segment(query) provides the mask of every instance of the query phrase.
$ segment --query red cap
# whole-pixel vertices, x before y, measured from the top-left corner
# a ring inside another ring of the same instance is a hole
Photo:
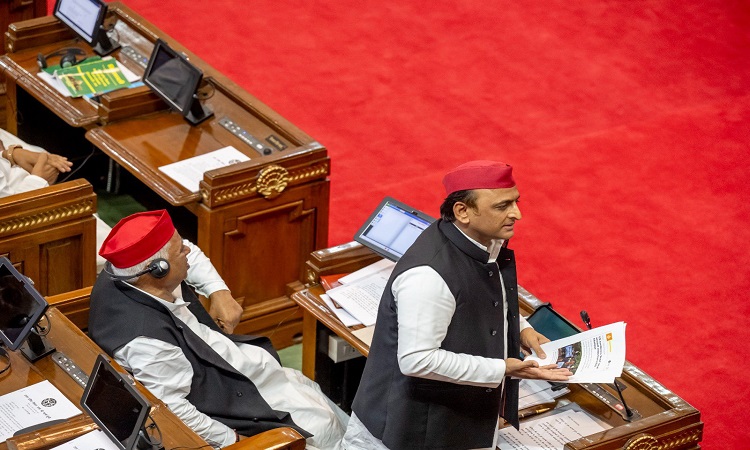
[[[124,218],[116,224],[102,244],[99,254],[118,268],[126,268],[131,267],[144,261],[155,254],[167,244],[174,234],[175,230],[171,219],[166,210],[157,210],[137,213]]]
[[[453,169],[445,175],[443,182],[447,195],[460,190],[509,188],[514,187],[516,184],[512,176],[512,167],[505,163],[494,161],[478,160],[465,163]]]

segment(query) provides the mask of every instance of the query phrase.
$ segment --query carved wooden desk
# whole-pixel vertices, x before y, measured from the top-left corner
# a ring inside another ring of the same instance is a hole
[[[98,105],[83,99],[65,98],[37,77],[36,55],[72,45],[92,51],[85,43],[76,42],[71,32],[52,16],[12,24],[8,33],[8,53],[0,58],[0,66],[8,81],[8,97],[16,112],[9,117],[9,130],[27,139],[46,137],[47,142],[39,142],[53,152],[60,139],[86,139],[131,175],[133,182],[156,194],[156,203],[148,203],[148,208],[166,207],[170,210],[181,233],[193,239],[212,261],[245,309],[243,320],[235,332],[268,334],[278,348],[291,344],[301,334],[301,316],[288,296],[286,284],[303,276],[304,262],[311,251],[327,246],[330,160],[324,147],[178,43],[119,2],[109,3],[109,22],[113,24],[120,43],[146,56],[150,55],[157,38],[162,38],[203,70],[210,94],[204,103],[216,115],[197,126],[191,126],[144,86],[103,94]],[[198,192],[191,192],[159,170],[160,166],[210,152],[229,145],[249,156],[249,161],[205,173]],[[271,154],[262,154],[222,126],[223,119],[230,119],[265,144]],[[136,73],[143,74],[143,69],[119,50],[113,55]],[[134,186],[122,186],[128,194]]]
[[[0,376],[0,395],[11,392],[47,379],[75,404],[79,405],[83,390],[75,381],[48,356],[31,364],[19,351],[9,352],[12,364],[11,369]],[[53,307],[48,310],[50,331],[47,337],[50,343],[67,356],[86,372],[90,374],[97,356],[103,351],[60,312]],[[152,405],[151,416],[160,429],[164,447],[169,448],[181,447],[198,448],[208,445],[161,402],[139,383],[135,385]],[[39,445],[50,446],[92,430],[95,426],[88,417],[81,415],[72,418],[51,430],[42,430],[18,437],[14,445],[20,449],[39,448]],[[288,428],[280,428],[244,440],[227,448],[231,450],[241,450],[245,448],[262,449],[303,449],[305,440],[295,431]],[[8,448],[6,443],[0,443],[0,450]]]
[[[627,362],[620,380],[625,387],[623,394],[629,407],[638,411],[641,418],[629,422],[587,390],[576,384],[569,385],[571,392],[562,398],[566,401],[575,402],[588,412],[612,426],[611,429],[566,444],[565,450],[595,449],[600,450],[616,450],[698,449],[703,429],[699,411],[670,391],[637,367]],[[329,375],[331,371],[323,366],[331,364],[318,338],[332,332],[341,337],[365,356],[369,353],[369,346],[361,341],[326,308],[319,295],[324,292],[322,287],[315,283],[321,275],[348,273],[380,259],[380,257],[358,243],[353,242],[332,248],[313,252],[308,261],[307,279],[311,284],[291,296],[304,310],[303,371],[310,378]],[[519,304],[524,315],[528,315],[542,302],[519,285]],[[616,396],[616,390],[607,385],[595,385]],[[323,387],[327,385],[326,380],[317,379]]]

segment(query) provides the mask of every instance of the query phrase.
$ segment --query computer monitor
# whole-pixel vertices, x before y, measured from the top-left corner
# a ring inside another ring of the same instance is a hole
[[[54,351],[54,347],[50,346],[36,328],[39,320],[44,314],[48,307],[48,303],[34,287],[30,279],[18,272],[8,258],[0,257],[0,338],[5,346],[12,350],[21,349],[23,354],[32,362],[37,360]]]
[[[152,448],[152,444],[147,436],[144,426],[147,419],[151,406],[147,400],[142,396],[134,386],[134,382],[125,375],[119,372],[110,364],[105,356],[101,354],[98,356],[80,402],[82,408],[98,426],[120,449],[125,450]]]
[[[375,209],[355,235],[354,240],[368,247],[377,253],[393,261],[397,261],[414,242],[424,229],[425,229],[436,219],[412,207],[390,197],[386,197]]]
[[[111,41],[103,26],[107,10],[106,4],[100,0],[57,0],[54,9],[54,16],[64,23],[75,32],[81,38],[91,45],[97,54],[104,56],[116,50],[120,45]]]
[[[143,83],[147,85],[173,109],[181,113],[186,120],[193,125],[196,125],[212,116],[214,114],[201,104],[196,94],[203,77],[202,71],[190,62],[184,55],[177,52],[160,38],[156,43],[143,77]]]

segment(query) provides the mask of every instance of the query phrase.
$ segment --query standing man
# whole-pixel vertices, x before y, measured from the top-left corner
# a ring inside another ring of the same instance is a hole
[[[563,381],[573,374],[566,369],[557,369],[555,365],[539,367],[537,363],[518,359],[521,348],[543,354],[539,344],[549,341],[536,331],[519,315],[514,253],[506,248],[507,240],[513,237],[515,222],[522,217],[518,207],[519,195],[510,165],[491,161],[473,161],[453,169],[442,180],[448,195],[440,209],[441,218],[425,230],[396,265],[381,299],[374,336],[361,382],[353,404],[353,412],[344,440],[346,449],[459,449],[494,448],[499,415],[518,428],[518,380],[510,377]]]

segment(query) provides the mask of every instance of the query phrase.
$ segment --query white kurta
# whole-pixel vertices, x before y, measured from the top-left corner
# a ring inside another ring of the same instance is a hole
[[[504,353],[496,358],[488,358],[474,355],[454,353],[440,348],[448,330],[456,305],[455,299],[446,283],[435,270],[428,266],[420,266],[408,270],[398,276],[392,284],[392,291],[397,307],[398,331],[398,361],[401,372],[406,375],[454,383],[497,388],[505,377],[505,359],[507,352],[507,341]],[[353,413],[344,440],[344,447],[350,449],[387,450],[380,440],[373,436]],[[490,256],[488,262],[495,262],[503,241],[495,241],[489,250]],[[507,302],[503,288],[503,307],[504,329],[508,330],[507,317]],[[487,247],[465,235],[473,244],[488,252]],[[521,330],[530,326],[522,316],[519,324]]]
[[[176,302],[169,303],[152,296],[166,307],[231,365],[250,379],[266,402],[274,409],[289,412],[296,424],[315,435],[307,441],[313,446],[323,449],[338,449],[348,420],[347,416],[322,393],[317,385],[298,371],[282,367],[271,354],[256,346],[235,343],[223,335],[200,323],[188,309],[186,303],[179,297],[179,287],[175,292]],[[138,337],[115,352],[115,360],[129,371],[156,396],[201,437],[215,447],[223,447],[234,443],[236,439],[234,430],[200,412],[186,398],[190,392],[193,375],[192,367],[180,348],[153,338]],[[198,248],[184,240],[191,249],[188,259],[190,264],[188,282],[195,285],[199,292],[206,295],[226,287],[208,259]]]

